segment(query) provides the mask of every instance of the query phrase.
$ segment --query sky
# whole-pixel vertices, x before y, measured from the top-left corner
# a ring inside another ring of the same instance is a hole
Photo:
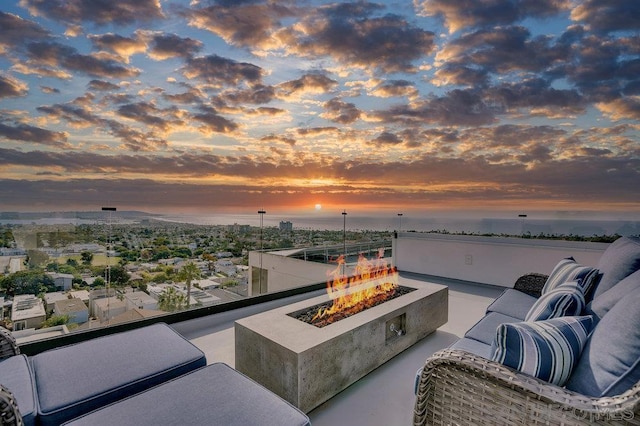
[[[190,213],[307,212],[473,211],[592,211],[640,214],[640,0],[406,0],[344,2],[269,0],[166,1],[162,0],[3,0],[0,4],[0,211],[98,210],[106,205],[152,212]]]

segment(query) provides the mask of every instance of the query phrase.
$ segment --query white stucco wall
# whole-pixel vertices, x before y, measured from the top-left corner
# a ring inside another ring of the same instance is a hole
[[[488,237],[401,232],[393,241],[393,249],[394,263],[399,270],[508,287],[512,287],[517,278],[527,273],[534,272],[549,274],[558,261],[571,255],[581,264],[595,266],[608,244],[600,243],[524,239],[518,238]]]

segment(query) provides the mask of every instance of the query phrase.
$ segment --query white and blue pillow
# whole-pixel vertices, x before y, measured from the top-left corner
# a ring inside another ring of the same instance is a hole
[[[560,261],[554,268],[547,279],[541,293],[544,294],[567,282],[576,281],[579,283],[585,296],[590,295],[592,289],[599,277],[599,270],[596,268],[585,266],[578,263],[571,257]]]
[[[593,320],[591,316],[554,318],[544,321],[501,324],[497,329],[495,339],[492,345],[492,360],[548,382],[562,387],[570,376],[587,341],[593,325]]]
[[[581,315],[585,305],[585,299],[581,285],[578,281],[571,281],[560,285],[553,289],[541,295],[530,309],[524,319],[526,322],[545,320],[560,317]]]

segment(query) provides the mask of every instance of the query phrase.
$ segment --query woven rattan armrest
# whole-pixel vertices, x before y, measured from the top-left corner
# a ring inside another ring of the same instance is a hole
[[[544,286],[548,277],[548,275],[537,273],[529,273],[522,276],[517,279],[514,285],[514,289],[518,290],[525,293],[535,297],[540,297],[542,289]]]
[[[0,360],[19,354],[21,353],[14,337],[9,330],[3,327],[0,327]]]
[[[446,349],[436,353],[427,360],[421,375],[414,410],[414,425],[462,424],[467,425],[539,425],[560,424],[569,425],[610,424],[640,425],[640,382],[625,393],[615,397],[595,398],[585,396],[545,382],[497,363],[464,351]]]
[[[0,425],[5,426],[23,426],[24,423],[13,394],[7,389],[4,386],[0,385]]]

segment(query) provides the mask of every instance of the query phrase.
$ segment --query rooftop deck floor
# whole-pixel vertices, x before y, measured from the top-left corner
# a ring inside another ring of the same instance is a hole
[[[443,278],[400,272],[401,280],[417,280],[447,285],[449,289],[449,316],[447,324],[378,368],[308,414],[314,426],[343,425],[391,426],[411,424],[415,397],[413,389],[416,371],[423,365],[426,358],[438,350],[448,346],[460,337],[483,316],[488,305],[499,296],[503,288],[457,281]],[[324,291],[316,291],[305,294],[224,313],[173,324],[174,328],[202,350],[210,362],[224,362],[233,367],[235,363],[234,320],[319,295]]]

